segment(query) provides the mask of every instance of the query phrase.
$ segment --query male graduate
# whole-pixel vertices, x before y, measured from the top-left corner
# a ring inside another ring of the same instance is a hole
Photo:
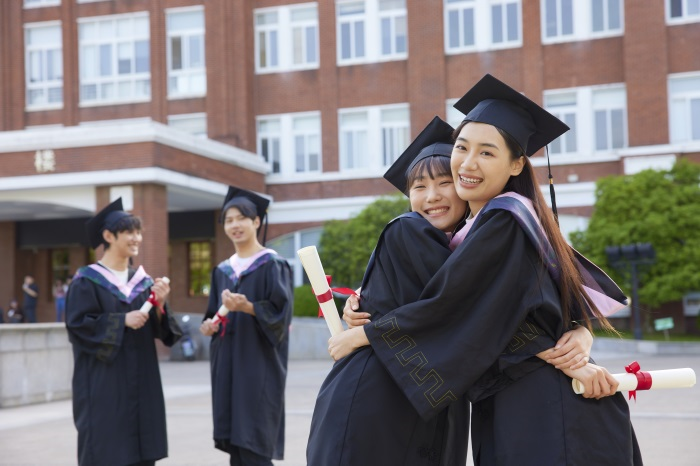
[[[130,259],[137,256],[142,239],[140,219],[124,211],[120,197],[85,224],[92,248],[104,245],[104,255],[98,263],[79,268],[73,279],[66,299],[66,324],[74,355],[73,394],[74,422],[78,431],[78,461],[81,466],[103,466],[150,465],[167,456],[167,445],[165,408],[154,338],[159,338],[169,347],[181,337],[181,330],[164,305],[170,288],[160,277],[154,281],[140,266],[136,271],[130,267]],[[156,302],[148,314],[139,310],[149,298],[152,291]]]
[[[230,465],[249,466],[272,466],[272,459],[282,459],[284,447],[284,395],[287,369],[289,332],[293,303],[293,282],[289,264],[273,250],[265,248],[257,239],[257,233],[266,215],[268,200],[250,191],[230,187],[222,208],[221,218],[225,232],[235,247],[235,254],[222,262],[212,272],[209,303],[200,331],[207,336],[211,336],[211,373],[215,447],[230,454]],[[221,323],[215,323],[212,319],[222,305],[230,311]]]

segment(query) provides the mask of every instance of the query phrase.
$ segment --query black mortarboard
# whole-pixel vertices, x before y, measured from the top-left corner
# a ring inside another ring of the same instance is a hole
[[[400,191],[405,194],[407,189],[407,179],[408,175],[418,162],[428,157],[435,156],[451,157],[453,146],[452,134],[455,129],[440,118],[436,116],[421,132],[391,166],[383,176]]]
[[[257,214],[260,219],[261,223],[265,225],[265,230],[263,238],[263,244],[265,244],[267,227],[267,209],[270,203],[268,199],[250,191],[232,186],[229,186],[228,192],[226,196],[223,204],[220,218],[220,222],[223,223],[227,210],[235,205],[248,205],[254,208]]]
[[[99,247],[103,242],[102,232],[106,229],[111,230],[117,223],[121,219],[131,215],[123,210],[123,206],[121,196],[104,208],[85,224],[89,243],[93,249]]]
[[[487,73],[479,82],[475,85],[453,106],[466,115],[465,120],[490,124],[504,130],[518,142],[527,156],[531,156],[543,147],[570,129],[567,125],[537,104],[519,92]]]

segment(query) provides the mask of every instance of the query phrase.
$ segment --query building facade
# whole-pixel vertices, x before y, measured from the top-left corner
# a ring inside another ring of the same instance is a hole
[[[573,129],[548,147],[563,230],[585,229],[595,199],[594,186],[598,177],[668,167],[680,156],[700,163],[700,4],[692,0],[327,0],[313,2],[274,0],[0,0],[0,258],[0,307],[21,294],[22,276],[34,274],[40,287],[39,319],[53,321],[51,284],[92,259],[81,228],[86,218],[120,195],[128,209],[145,219],[144,244],[138,260],[151,275],[171,277],[171,305],[181,312],[201,312],[206,305],[209,270],[232,251],[215,220],[228,183],[271,196],[267,243],[292,261],[298,284],[304,275],[294,255],[297,248],[317,243],[325,220],[349,218],[379,196],[393,192],[382,173],[435,114],[456,125],[462,119],[451,105],[486,72],[498,76],[557,115]],[[543,185],[547,183],[544,153],[532,157]]]

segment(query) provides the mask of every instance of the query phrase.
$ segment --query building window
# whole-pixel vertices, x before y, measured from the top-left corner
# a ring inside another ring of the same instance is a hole
[[[69,257],[70,259],[69,251],[66,247],[59,249],[53,249],[50,251],[51,261],[51,268],[52,286],[57,280],[61,280],[65,284],[67,279],[71,277],[70,264]]]
[[[447,53],[459,53],[479,51],[507,47],[517,47],[522,44],[521,33],[521,0],[490,0],[478,2],[474,0],[445,0],[445,49]]]
[[[666,0],[667,10],[667,17],[670,22],[691,22],[700,21],[700,0]]]
[[[407,16],[405,0],[336,0],[337,44],[337,59],[339,65],[346,65],[381,61],[405,59],[408,53],[407,32]]]
[[[61,24],[47,23],[33,25],[29,24],[25,26],[25,54],[26,70],[25,74],[26,88],[26,109],[34,109],[57,108],[62,106],[63,100],[62,88],[63,82]]]
[[[668,81],[669,101],[669,113],[670,137],[671,143],[678,143],[690,141],[700,141],[700,75],[696,75],[687,76],[669,77]]]
[[[192,135],[203,137],[207,137],[207,117],[205,113],[197,113],[193,114],[188,114],[172,115],[168,117],[168,126]]]
[[[194,9],[178,10],[167,10],[167,32],[168,88],[168,94],[170,98],[177,97],[201,96],[206,94],[205,41],[204,13],[202,7]]]
[[[210,289],[210,275],[212,267],[212,248],[210,242],[203,241],[201,242],[190,242],[187,244],[188,250],[188,260],[189,296],[193,297],[198,296],[208,296]]]
[[[50,6],[60,5],[61,0],[24,0],[24,7],[27,8],[43,7]]]
[[[308,279],[296,252],[301,248],[319,244],[321,235],[323,231],[322,226],[310,229],[302,230],[279,237],[267,242],[267,247],[275,251],[289,263],[293,273],[295,287],[308,283]]]
[[[549,145],[550,154],[558,156],[604,154],[609,153],[627,146],[626,91],[624,85],[616,84],[596,87],[586,87],[545,92],[544,101],[546,109],[567,124],[571,129]]]
[[[589,40],[602,37],[622,35],[624,26],[624,15],[623,0],[541,0],[541,20],[542,40],[544,44],[560,42]]]
[[[268,8],[255,10],[255,46],[256,68],[257,73],[287,71],[292,70],[317,68],[319,64],[318,23],[317,3],[306,4]]]
[[[593,115],[594,119],[595,151],[609,151],[622,148],[627,146],[626,103],[626,93],[625,88],[616,88],[613,89],[594,91],[592,98]]]
[[[623,0],[591,0],[591,24],[593,33],[621,31],[622,27],[622,4]]]
[[[257,123],[257,137],[258,153],[265,159],[269,166],[272,174],[312,173],[321,171],[321,130],[320,115],[317,111],[307,113],[301,113],[259,117]]]
[[[146,12],[126,15],[79,19],[80,81],[80,104],[98,104],[146,101],[150,100],[150,44],[149,17]]]
[[[402,104],[392,106],[355,109],[339,109],[339,138],[340,166],[341,170],[350,170],[380,168],[390,166],[409,144],[410,118],[408,105]]]

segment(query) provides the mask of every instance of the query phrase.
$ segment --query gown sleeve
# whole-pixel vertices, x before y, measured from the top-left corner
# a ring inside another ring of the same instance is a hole
[[[284,340],[287,335],[293,307],[293,287],[290,267],[286,261],[279,259],[273,259],[258,271],[265,274],[261,286],[264,286],[264,299],[253,302],[256,320],[260,329],[270,344],[275,346]]]
[[[221,291],[219,290],[218,283],[216,279],[216,273],[217,269],[216,267],[212,269],[210,281],[210,290],[207,308],[204,316],[203,321],[207,319],[213,318],[218,310],[218,304],[220,299]]]
[[[69,337],[74,346],[104,362],[110,362],[115,359],[122,345],[125,327],[125,314],[116,312],[108,312],[103,309],[106,304],[100,303],[96,288],[88,279],[83,278],[74,280],[69,289],[66,301],[66,323],[69,333]]]
[[[170,311],[168,306],[164,303],[163,308],[164,314],[158,318],[155,314],[161,311],[153,307],[150,312],[150,320],[154,328],[154,335],[163,342],[166,346],[170,347],[182,338],[182,330],[174,315]]]
[[[553,339],[561,331],[558,293],[553,289],[534,249],[509,212],[493,211],[485,214],[460,246],[449,258],[424,289],[420,300],[397,308],[380,319],[365,326],[366,335],[377,355],[422,417],[428,419],[470,389],[483,376],[493,378],[494,364],[497,372],[499,360],[518,330],[528,317]],[[519,349],[521,361],[531,359],[537,350],[526,345]]]

